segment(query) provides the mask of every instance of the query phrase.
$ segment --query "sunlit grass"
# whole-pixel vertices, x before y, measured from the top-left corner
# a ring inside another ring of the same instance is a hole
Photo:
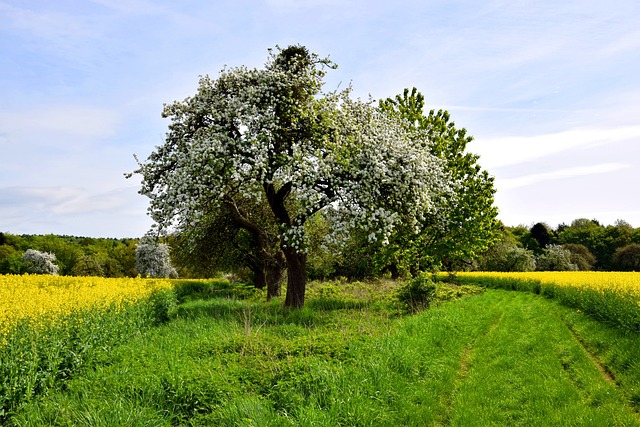
[[[554,298],[563,304],[585,312],[597,319],[631,330],[640,331],[640,272],[513,272],[509,273],[495,272],[472,272],[456,274],[456,281],[462,283],[470,283],[495,288],[528,291]]]

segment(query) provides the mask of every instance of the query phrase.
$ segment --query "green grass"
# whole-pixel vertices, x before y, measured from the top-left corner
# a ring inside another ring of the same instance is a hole
[[[22,406],[7,424],[21,426],[207,426],[413,426],[436,425],[469,426],[495,425],[640,426],[638,390],[638,335],[610,328],[545,298],[533,294],[493,290],[455,300],[462,293],[456,286],[438,290],[440,297],[454,301],[437,305],[416,315],[402,315],[383,288],[351,284],[347,293],[340,283],[312,287],[304,310],[285,310],[279,301],[261,302],[251,299],[232,299],[207,291],[198,298],[184,298],[172,321],[144,332],[84,367],[79,373],[44,395]]]

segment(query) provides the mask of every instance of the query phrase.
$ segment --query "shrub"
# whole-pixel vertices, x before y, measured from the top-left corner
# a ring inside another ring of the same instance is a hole
[[[571,252],[570,258],[572,263],[575,264],[580,271],[587,271],[591,270],[596,262],[596,258],[589,250],[586,246],[582,244],[569,243],[561,246]]]
[[[407,311],[414,313],[427,308],[433,300],[436,294],[436,286],[431,279],[430,275],[426,273],[423,273],[409,281],[397,291],[397,299]]]

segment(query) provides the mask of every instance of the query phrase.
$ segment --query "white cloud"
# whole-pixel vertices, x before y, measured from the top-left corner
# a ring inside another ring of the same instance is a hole
[[[574,129],[551,134],[528,136],[518,136],[491,138],[478,138],[474,143],[473,151],[481,156],[480,162],[482,166],[488,169],[498,168],[530,161],[578,147],[609,144],[625,140],[634,139],[640,140],[640,126],[624,126],[626,127],[610,128]]]
[[[501,190],[510,190],[539,183],[546,181],[554,181],[559,179],[563,179],[607,173],[613,172],[630,167],[629,165],[617,163],[607,163],[582,167],[574,167],[557,170],[550,172],[525,175],[516,178],[500,179],[496,179],[496,186]]]
[[[57,136],[68,136],[82,138],[103,138],[114,134],[121,119],[115,110],[86,105],[41,105],[33,108],[16,111],[0,111],[0,127],[6,134],[29,135],[37,135],[37,138]]]

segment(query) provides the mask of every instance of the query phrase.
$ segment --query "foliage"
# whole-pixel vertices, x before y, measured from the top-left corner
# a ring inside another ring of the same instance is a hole
[[[55,264],[56,258],[55,254],[32,249],[28,249],[23,255],[23,260],[26,266],[26,270],[30,273],[35,274],[43,274],[58,275],[59,267]]]
[[[173,292],[169,290],[156,290],[134,302],[102,306],[78,307],[66,313],[55,316],[42,316],[24,317],[13,323],[8,330],[0,328],[0,424],[21,406],[61,385],[62,381],[68,381],[83,365],[90,364],[96,359],[103,357],[107,359],[111,350],[134,335],[139,334],[151,326],[168,320],[167,313],[160,301],[170,301]]]
[[[542,271],[574,271],[578,269],[577,265],[572,262],[572,252],[560,245],[548,245],[536,259],[537,270]]]
[[[640,271],[640,244],[634,243],[618,248],[614,254],[613,259],[613,263],[619,270],[626,271]]]
[[[142,193],[150,199],[150,214],[161,232],[175,227],[179,233],[189,230],[210,213],[226,207],[236,216],[246,229],[264,230],[265,224],[259,219],[252,219],[238,208],[247,203],[254,206],[269,206],[278,226],[278,242],[286,259],[288,283],[285,305],[299,307],[304,304],[307,246],[306,223],[314,214],[324,209],[335,211],[334,238],[344,237],[346,229],[359,228],[367,231],[369,241],[387,241],[395,228],[401,225],[414,226],[429,216],[434,221],[441,218],[443,200],[453,201],[452,180],[446,171],[444,162],[424,149],[428,142],[416,145],[416,137],[395,118],[366,102],[350,99],[350,89],[325,95],[321,90],[326,67],[334,67],[329,61],[310,53],[303,46],[291,46],[272,53],[263,69],[232,68],[223,70],[217,79],[201,77],[196,95],[165,106],[163,116],[171,120],[165,142],[134,172],[142,175]]]
[[[22,253],[16,250],[14,247],[7,244],[2,244],[4,245],[0,245],[0,274],[19,274],[24,273],[26,269],[22,255]]]
[[[570,256],[571,263],[575,264],[578,270],[583,271],[587,271],[591,270],[593,266],[596,262],[596,259],[586,246],[581,244],[568,243],[561,246],[566,249],[571,253]]]
[[[104,271],[102,266],[99,260],[94,256],[88,255],[84,255],[77,260],[74,266],[71,270],[71,274],[74,276],[104,276]]]
[[[163,243],[159,243],[151,237],[147,236],[141,240],[136,249],[136,267],[140,275],[144,277],[159,278],[177,277],[177,273],[171,264],[169,249],[168,245]]]
[[[517,271],[533,271],[536,267],[536,260],[533,251],[520,247],[512,235],[504,233],[501,239],[492,245],[480,258],[477,263],[477,269],[484,271],[500,271],[504,272]]]
[[[106,277],[134,277],[138,274],[135,268],[135,247],[138,239],[115,239],[52,235],[15,235],[3,233],[4,244],[0,246],[0,274],[19,274],[26,271],[22,256],[27,249],[31,249],[55,254],[60,275],[66,275],[91,274]],[[81,264],[76,268],[77,263]]]
[[[390,245],[388,252],[395,252],[396,259],[403,259],[411,265],[410,270],[415,271],[441,267],[449,271],[464,269],[495,241],[498,228],[497,210],[494,204],[494,179],[478,164],[479,156],[466,151],[473,138],[466,135],[466,129],[456,127],[448,112],[443,110],[424,112],[424,96],[414,87],[410,94],[407,88],[403,94],[380,102],[380,108],[401,118],[408,130],[415,144],[424,146],[431,154],[445,161],[447,170],[452,176],[452,180],[458,184],[454,188],[454,192],[446,195],[443,201],[443,208],[425,216],[419,226],[417,235],[408,228],[400,229],[395,238],[397,245]]]
[[[436,294],[436,286],[429,274],[423,273],[417,277],[410,280],[397,291],[397,299],[407,311],[414,313],[428,308]]]
[[[278,227],[267,204],[255,205],[245,200],[243,203],[237,203],[232,207],[224,206],[207,214],[196,224],[176,236],[174,254],[179,266],[186,268],[190,275],[197,277],[212,277],[221,271],[231,272],[238,275],[247,281],[251,281],[259,290],[267,286],[269,298],[280,295],[281,282],[285,265],[284,259],[280,249]],[[251,272],[250,277],[246,272]]]
[[[548,247],[552,243],[553,237],[552,232],[547,224],[542,223],[538,223],[534,224],[530,230],[530,234],[537,244],[535,248],[531,248],[537,256]]]

